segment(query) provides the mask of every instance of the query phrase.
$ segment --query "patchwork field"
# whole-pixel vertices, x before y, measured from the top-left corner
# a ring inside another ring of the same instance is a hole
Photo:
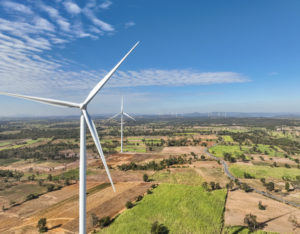
[[[300,170],[296,168],[290,168],[288,169],[284,167],[275,167],[271,168],[270,166],[254,166],[256,165],[250,166],[242,165],[232,164],[229,169],[231,173],[235,176],[239,178],[244,178],[244,172],[248,173],[256,178],[269,178],[282,179],[283,176],[287,178],[289,178],[294,179],[295,177],[300,175]]]
[[[194,186],[174,184],[162,184],[153,190],[153,194],[147,195],[131,209],[127,210],[118,217],[114,223],[107,229],[103,229],[100,233],[120,233],[124,234],[139,233],[149,233],[151,228],[151,224],[156,221],[163,224],[169,231],[169,233],[220,233],[222,228],[223,216],[223,212],[226,194],[226,190],[219,190],[212,192],[205,192],[204,189],[198,186]]]
[[[201,147],[189,146],[187,147],[165,147],[162,151],[161,153],[170,154],[191,154],[189,153],[194,152],[196,154],[205,154],[204,151],[205,147]]]
[[[299,230],[294,230],[293,226],[288,220],[291,215],[294,215],[299,221],[300,217],[300,210],[291,206],[286,205],[282,203],[266,197],[256,193],[246,193],[243,191],[238,190],[233,192],[229,192],[227,197],[225,217],[225,225],[244,225],[243,221],[246,214],[252,213],[257,216],[257,222],[266,224],[262,231],[276,232],[279,233],[299,233]],[[258,205],[259,201],[262,201],[262,205],[266,206],[266,210],[259,210]]]

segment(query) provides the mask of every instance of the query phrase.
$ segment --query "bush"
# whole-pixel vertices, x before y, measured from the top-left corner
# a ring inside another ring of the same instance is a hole
[[[151,186],[152,189],[156,188],[156,186],[157,185],[153,184]]]
[[[10,200],[10,205],[14,205],[16,202],[14,200]]]
[[[104,217],[99,220],[99,224],[100,228],[103,228],[109,226],[111,222],[111,220],[109,216],[105,217]]]
[[[290,186],[288,182],[286,182],[285,186],[285,190],[289,191]]]
[[[260,200],[258,206],[260,210],[266,210],[266,207],[261,204],[261,202]]]
[[[125,206],[127,209],[131,209],[134,205],[132,202],[128,201],[127,201],[125,205]]]
[[[143,177],[144,182],[148,182],[148,175],[146,174],[144,174]]]
[[[47,184],[47,191],[49,192],[53,191],[54,187],[54,185],[52,184]]]
[[[47,224],[46,218],[41,218],[38,222],[37,228],[38,228],[40,233],[42,233],[47,232],[48,228],[46,226],[46,222]]]
[[[32,194],[30,194],[26,196],[26,199],[29,200],[34,199],[36,197]]]
[[[139,196],[134,199],[137,201],[137,202],[142,200],[143,198],[142,194],[141,196],[140,194]]]
[[[148,189],[147,188],[147,193],[148,195],[153,193]]]
[[[216,183],[216,189],[221,189],[220,184],[218,183]]]

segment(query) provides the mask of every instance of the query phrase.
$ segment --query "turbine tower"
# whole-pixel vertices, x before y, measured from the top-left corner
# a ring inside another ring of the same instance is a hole
[[[50,105],[62,107],[75,108],[79,108],[81,112],[80,123],[80,182],[79,203],[80,201],[79,210],[79,234],[86,234],[86,126],[88,126],[105,168],[114,191],[115,191],[112,179],[109,172],[103,152],[101,146],[96,128],[92,119],[87,111],[87,107],[90,102],[105,84],[118,68],[127,57],[137,45],[139,42],[134,45],[134,46],[123,58],[98,84],[94,87],[86,99],[83,103],[75,103],[44,98],[13,94],[0,92],[0,94],[29,100]]]
[[[136,120],[124,112],[123,111],[123,97],[122,95],[121,104],[121,112],[112,117],[108,119],[108,121],[113,118],[118,117],[116,116],[121,115],[121,153],[123,153],[123,122],[124,124],[123,119],[123,114],[132,119],[135,121],[136,121]]]

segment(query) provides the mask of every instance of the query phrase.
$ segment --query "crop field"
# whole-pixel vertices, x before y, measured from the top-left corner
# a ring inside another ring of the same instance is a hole
[[[233,138],[232,140],[231,136],[222,136],[222,139],[223,137],[225,141],[229,142],[233,142]]]
[[[154,183],[164,183],[181,184],[200,186],[205,180],[193,169],[187,168],[173,169],[173,168],[169,171],[158,171],[149,178],[152,179]]]
[[[27,144],[23,144],[11,146],[2,148],[0,148],[0,151],[6,149],[14,149],[22,147],[25,147],[38,142],[43,141],[49,141],[52,139],[50,138],[39,138],[36,140],[30,140],[25,143]]]
[[[10,158],[8,159],[0,159],[0,166],[7,166],[14,163],[20,161],[18,159]]]
[[[238,145],[230,146],[222,145],[218,145],[209,149],[209,152],[213,154],[214,156],[219,157],[223,157],[223,153],[231,153],[234,157],[241,154],[246,153],[244,152],[250,148],[243,146],[242,147],[242,151],[240,151],[240,147]]]
[[[213,192],[205,192],[203,188],[199,186],[194,186],[175,184],[161,184],[155,189],[154,189],[152,194],[146,196],[131,209],[124,212],[113,222],[109,228],[103,229],[100,233],[128,234],[135,233],[150,233],[151,224],[156,221],[163,224],[169,231],[169,233],[220,233],[222,228],[223,218],[223,212],[225,203],[226,191],[224,190],[217,190]]]
[[[164,147],[164,148],[161,153],[178,154],[191,154],[189,153],[194,152],[196,154],[204,154],[204,151],[205,147],[199,147],[189,146],[186,146],[182,147]]]
[[[133,147],[129,147],[125,146],[124,148],[123,146],[123,152],[132,152],[145,153],[147,152],[146,148]],[[116,150],[116,151],[120,152],[121,151],[121,147],[117,147]]]
[[[229,169],[231,173],[235,176],[239,178],[244,178],[244,172],[248,173],[255,177],[256,178],[269,178],[282,179],[283,176],[287,178],[289,178],[293,179],[297,176],[300,176],[300,170],[296,168],[291,168],[279,167],[261,166],[255,166],[257,165],[250,166],[242,165],[232,164]]]

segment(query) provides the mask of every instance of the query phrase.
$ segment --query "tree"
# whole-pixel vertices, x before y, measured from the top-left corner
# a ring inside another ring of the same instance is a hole
[[[134,206],[132,202],[128,201],[127,201],[125,205],[127,209],[130,209]]]
[[[98,223],[99,220],[96,214],[94,213],[91,214],[91,219],[93,227],[95,227]]]
[[[289,183],[287,181],[285,185],[285,190],[288,191],[289,191],[290,187]]]
[[[214,190],[215,188],[215,183],[214,182],[210,182],[211,189]]]
[[[216,189],[221,189],[220,184],[218,183],[216,183]]]
[[[266,187],[267,189],[267,190],[271,191],[274,190],[275,186],[273,182],[269,182]]]
[[[242,188],[245,192],[249,192],[250,188],[248,184],[246,183],[242,183]]]
[[[208,183],[207,182],[203,182],[201,186],[207,191],[208,189]]]
[[[253,215],[250,213],[251,214],[246,214],[245,218],[244,219],[244,224],[247,225],[248,228],[252,231],[253,231],[257,228],[258,224],[256,220],[257,216]]]
[[[147,193],[148,195],[153,193],[148,189],[147,188]]]
[[[146,174],[144,174],[143,177],[144,182],[148,182],[149,178],[148,180],[148,175]]]
[[[152,147],[149,147],[149,151],[152,151]]]
[[[30,194],[28,195],[27,195],[26,199],[29,200],[31,200],[35,198],[34,194]]]
[[[266,210],[266,207],[261,204],[262,202],[260,200],[258,206],[260,210]]]
[[[234,181],[236,185],[237,187],[239,184],[239,182],[237,178],[236,177]]]
[[[201,155],[201,160],[205,161],[203,160],[205,160],[205,156],[203,155]]]
[[[274,167],[277,167],[277,163],[275,161],[273,164]]]
[[[99,220],[99,224],[100,228],[103,228],[109,226],[111,222],[111,220],[109,216],[105,217],[104,217]]]
[[[39,179],[38,181],[38,185],[41,187],[43,183],[43,180]]]
[[[67,186],[71,183],[70,182],[69,178],[66,178],[64,181],[64,185]]]
[[[263,184],[264,186],[266,182],[265,178],[261,178],[260,180]]]
[[[234,181],[231,179],[229,183],[229,188],[232,189],[234,185]]]
[[[158,221],[155,221],[155,222],[151,224],[151,234],[161,234],[168,233],[169,230],[162,224],[159,224]]]
[[[49,192],[53,190],[54,189],[54,185],[52,184],[47,184],[47,191]]]
[[[50,174],[48,174],[47,180],[52,181],[52,175]]]
[[[231,188],[230,187],[229,183],[226,183],[226,187],[225,185],[226,189],[227,189]]]
[[[46,226],[47,220],[46,222],[46,218],[42,218],[38,221],[37,228],[38,228],[40,233],[43,233],[47,231],[48,229]]]

